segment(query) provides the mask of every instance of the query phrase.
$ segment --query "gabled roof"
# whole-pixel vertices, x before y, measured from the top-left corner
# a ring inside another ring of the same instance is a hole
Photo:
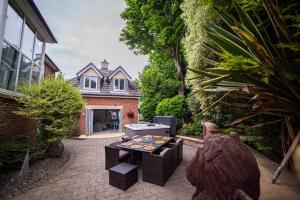
[[[48,54],[45,54],[45,63],[47,63],[50,68],[55,72],[59,72],[60,70],[50,57],[49,58]]]
[[[104,77],[103,75],[93,63],[90,63],[87,65],[78,72],[75,74],[78,76],[80,76],[85,72],[90,69],[93,69],[101,78],[105,78]]]
[[[125,70],[122,66],[117,67],[114,71],[112,71],[108,77],[108,79],[111,79],[116,73],[120,71],[124,73],[125,75],[125,77],[126,75],[128,79],[132,79],[132,78]]]

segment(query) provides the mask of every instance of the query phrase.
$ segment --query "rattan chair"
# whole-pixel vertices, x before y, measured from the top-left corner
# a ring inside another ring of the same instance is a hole
[[[169,143],[168,146],[169,149],[170,147],[171,159],[171,168],[172,174],[176,169],[177,167],[179,162],[178,159],[179,161],[178,156],[178,150],[179,148],[177,144],[175,143]]]
[[[176,138],[175,141],[175,143],[178,147],[178,165],[182,162],[183,158],[183,139],[179,138]]]
[[[128,162],[130,158],[130,153],[126,151],[121,150],[113,146],[115,145],[111,144],[105,146],[105,169],[108,170],[112,167],[113,167],[118,164],[122,162]]]
[[[142,165],[143,177],[143,181],[162,186],[164,186],[164,185],[171,175],[172,173],[171,161],[172,157],[171,150],[172,149],[166,148],[163,152],[158,155],[156,154],[143,154],[142,157]]]

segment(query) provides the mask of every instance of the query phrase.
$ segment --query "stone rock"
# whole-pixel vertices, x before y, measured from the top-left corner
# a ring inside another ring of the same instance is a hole
[[[298,143],[292,155],[293,167],[296,173],[299,180],[300,180],[300,143]]]
[[[64,144],[60,141],[57,142],[52,144],[48,147],[48,148],[46,152],[47,155],[51,157],[57,157],[61,156],[64,150]]]
[[[196,154],[189,164],[186,169],[186,174],[187,178],[196,189],[196,190],[192,198],[194,200],[239,200],[258,199],[260,195],[260,174],[256,159],[246,145],[240,142],[239,138],[236,134],[226,135],[222,134],[220,130],[216,131],[216,127],[210,125],[214,129],[211,133],[208,127],[204,128],[204,142],[202,147],[198,148]]]

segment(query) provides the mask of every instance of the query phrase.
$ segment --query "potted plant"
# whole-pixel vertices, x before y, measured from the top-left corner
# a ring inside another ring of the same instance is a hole
[[[134,118],[134,112],[130,111],[127,113],[128,118],[130,118],[130,119]]]

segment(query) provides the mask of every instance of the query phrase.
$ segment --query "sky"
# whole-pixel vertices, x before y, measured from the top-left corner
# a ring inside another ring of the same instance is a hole
[[[58,44],[46,44],[46,52],[61,70],[67,79],[74,77],[79,70],[86,65],[91,62],[100,67],[102,62],[105,58],[109,63],[109,69],[113,69],[119,66],[124,67],[129,74],[134,78],[138,78],[138,72],[142,71],[144,67],[148,62],[147,57],[134,55],[125,44],[119,41],[119,36],[122,29],[125,25],[124,21],[120,18],[120,13],[124,10],[125,6],[124,0],[35,0],[36,4],[46,21],[58,41]]]

